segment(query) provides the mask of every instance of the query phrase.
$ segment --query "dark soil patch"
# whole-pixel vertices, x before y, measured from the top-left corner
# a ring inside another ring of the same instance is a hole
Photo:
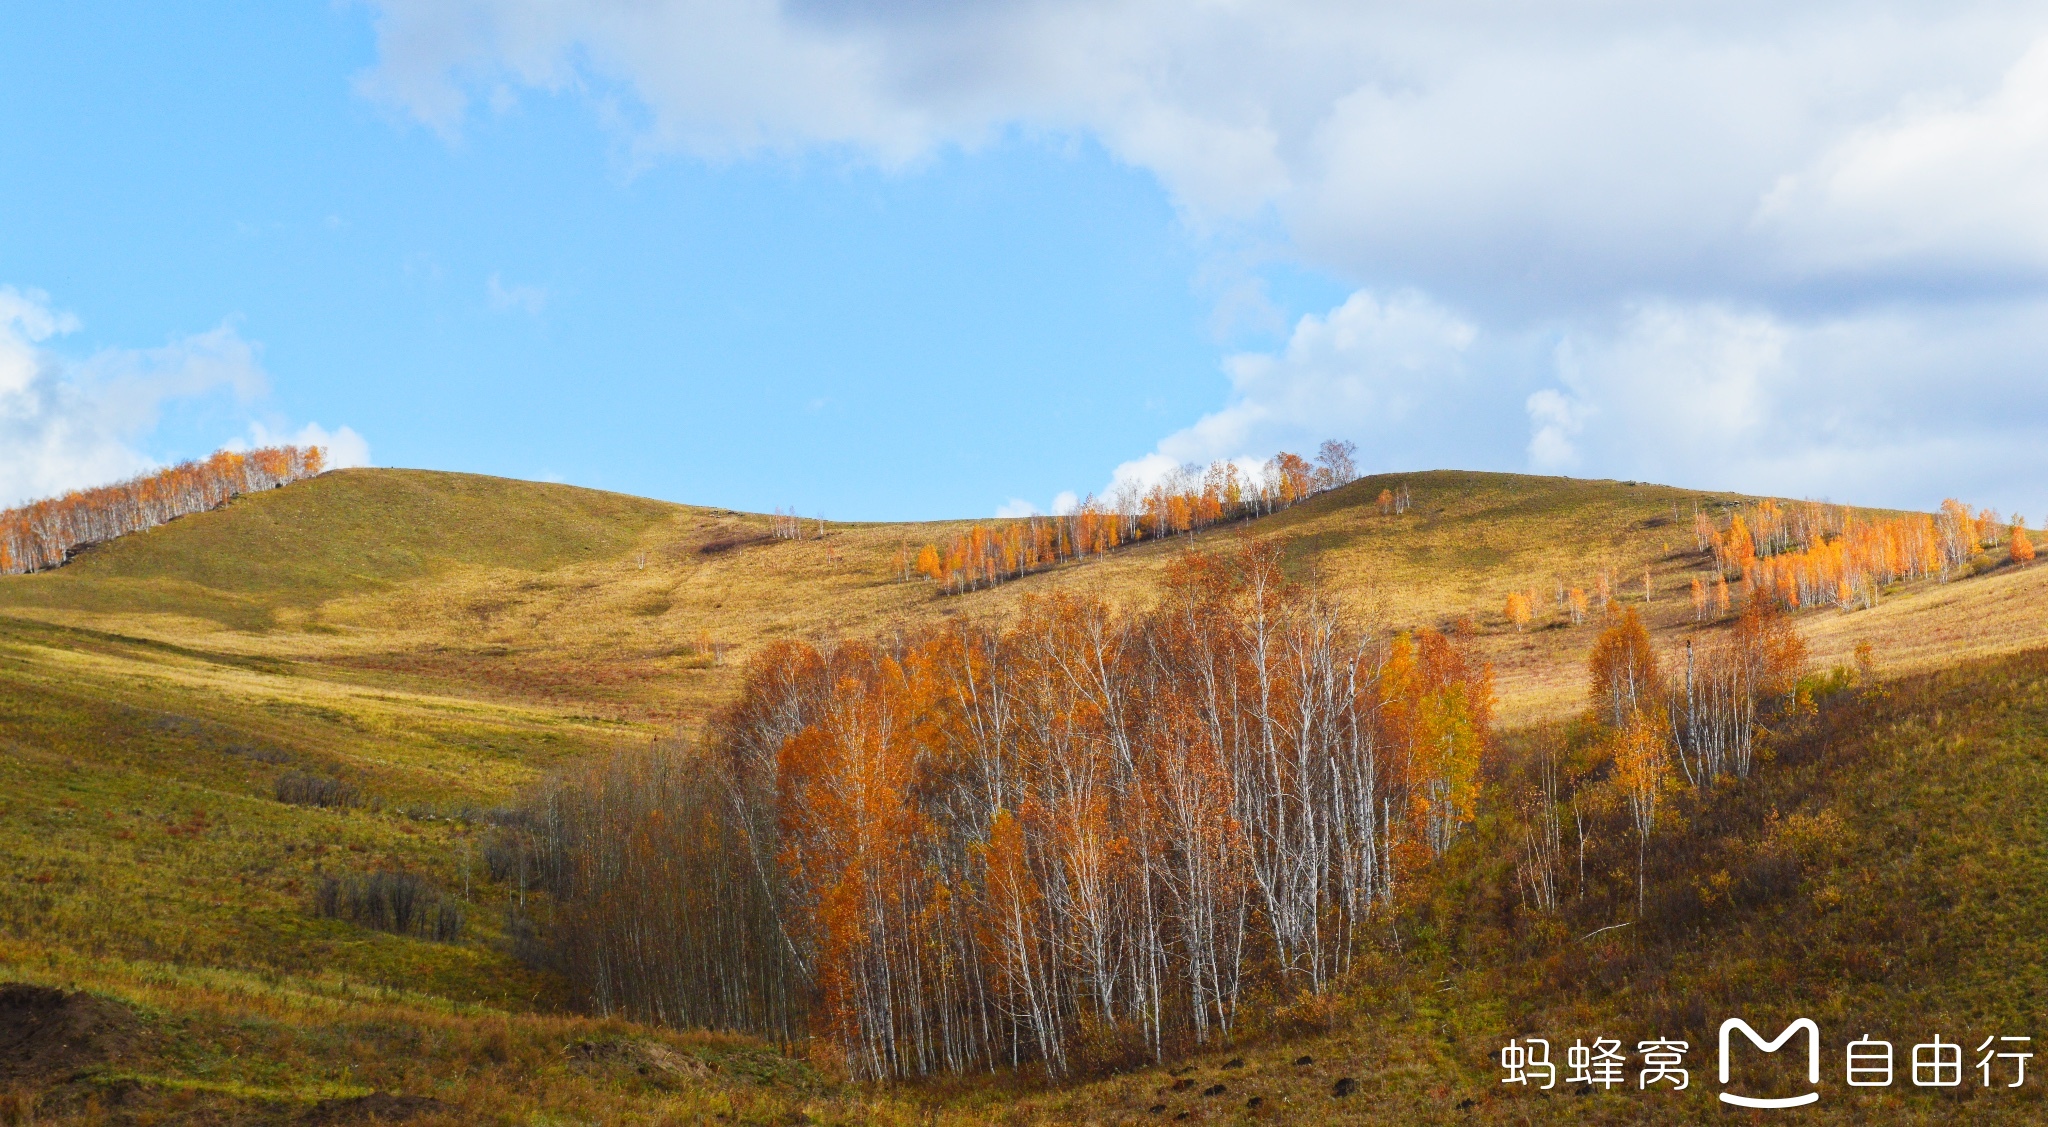
[[[701,555],[712,556],[724,554],[748,546],[773,542],[775,538],[767,533],[742,536],[733,536],[714,539],[701,545],[697,550]]]
[[[447,1104],[431,1097],[386,1093],[375,1093],[365,1096],[318,1101],[300,1121],[308,1127],[316,1125],[349,1125],[375,1122],[401,1123],[449,1111]]]
[[[21,983],[0,984],[0,1080],[36,1079],[64,1075],[123,1056],[133,1050],[139,1038],[136,1019],[126,1007],[87,994]]]

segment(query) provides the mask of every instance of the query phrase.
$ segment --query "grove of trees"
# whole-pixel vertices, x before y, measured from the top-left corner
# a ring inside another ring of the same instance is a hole
[[[1635,852],[1635,917],[1643,916],[1647,858],[1652,836],[1665,821],[1667,798],[1682,791],[1698,806],[1712,803],[1726,784],[1751,778],[1772,717],[1793,713],[1808,653],[1785,608],[1773,597],[1748,598],[1733,626],[1689,639],[1680,651],[1659,655],[1635,608],[1609,603],[1602,613],[1603,625],[1587,661],[1589,707],[1583,721],[1568,738],[1539,737],[1535,764],[1523,769],[1523,792],[1512,799],[1520,831],[1510,838],[1516,851],[1515,878],[1525,908],[1541,914],[1559,911],[1562,888],[1573,886],[1586,895],[1586,846],[1602,837],[1603,811],[1616,815]],[[1565,826],[1571,826],[1578,853],[1576,881],[1566,839]],[[1561,756],[1559,743],[1577,745],[1574,754]]]
[[[1086,497],[1070,514],[1030,517],[973,527],[943,545],[931,542],[913,551],[906,546],[898,570],[905,579],[921,575],[951,594],[990,586],[1072,560],[1098,555],[1129,543],[1187,534],[1239,519],[1269,514],[1356,479],[1355,444],[1331,439],[1322,443],[1315,463],[1283,451],[1267,461],[1257,475],[1248,475],[1229,462],[1183,466],[1148,488],[1128,483],[1109,498]]]
[[[1724,528],[1702,512],[1695,516],[1697,545],[1711,552],[1722,574],[1739,582],[1744,595],[1758,591],[1792,609],[1809,606],[1874,606],[1884,585],[1904,580],[1954,577],[1979,553],[1998,545],[2004,525],[1997,513],[1987,509],[1974,514],[1968,506],[1952,498],[1944,501],[1938,513],[1872,518],[1847,507],[1811,502],[1785,505],[1766,499],[1731,512]],[[2012,557],[2031,552],[2031,544],[2019,548],[2024,532],[2015,520]]]
[[[516,837],[551,895],[553,951],[598,1011],[818,1040],[864,1077],[912,1076],[1031,1065],[1061,1077],[1092,1060],[1154,1058],[1232,1034],[1251,999],[1316,998],[1347,970],[1402,884],[1454,845],[1474,816],[1492,720],[1491,672],[1436,632],[1391,633],[1356,619],[1327,592],[1286,579],[1274,544],[1247,537],[1228,553],[1190,552],[1170,564],[1153,608],[1138,612],[1071,595],[1031,599],[1008,625],[956,621],[867,641],[771,644],[749,663],[739,698],[716,718],[707,747],[635,753],[555,782],[524,811]]]
[[[189,461],[112,485],[74,492],[0,512],[0,574],[26,573],[59,566],[78,548],[155,527],[178,517],[210,510],[241,494],[278,487],[322,472],[325,453],[318,447],[283,446],[242,452],[220,451],[203,461]]]
[[[1986,553],[2004,543],[2008,562],[2022,565],[2034,559],[2035,548],[2021,518],[2006,520],[1990,509],[1975,512],[1956,499],[1945,500],[1938,513],[1874,517],[1847,507],[1811,502],[1784,504],[1768,499],[1728,509],[1720,522],[1703,510],[1694,514],[1697,549],[1711,558],[1711,570],[1688,580],[1694,622],[1721,621],[1759,596],[1787,610],[1831,606],[1846,610],[1876,605],[1880,593],[1888,584],[1929,578],[1948,579],[1995,563]],[[1596,617],[1594,612],[1620,597],[1620,586],[1604,568],[1595,573],[1591,590],[1557,581],[1556,609],[1574,627]],[[1531,625],[1541,601],[1534,590],[1509,592],[1503,606],[1502,616],[1519,631]],[[1654,577],[1646,568],[1642,580],[1642,600],[1654,597]]]

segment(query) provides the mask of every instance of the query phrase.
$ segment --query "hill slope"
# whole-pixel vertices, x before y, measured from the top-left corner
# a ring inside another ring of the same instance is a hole
[[[955,535],[972,522],[831,525],[826,540],[774,540],[770,518],[551,485],[420,471],[350,469],[96,548],[57,572],[0,580],[0,613],[168,642],[202,652],[287,660],[304,675],[526,703],[547,702],[621,719],[664,724],[693,721],[728,695],[732,667],[753,647],[780,636],[860,635],[950,614],[1005,614],[1025,595],[1063,589],[1138,600],[1184,542],[1147,543],[983,591],[950,598],[897,578],[898,551]],[[1577,677],[1593,632],[1583,629],[1510,630],[1499,609],[1508,590],[1535,588],[1544,601],[1607,570],[1626,599],[1640,599],[1645,572],[1652,582],[1645,617],[1667,636],[1690,625],[1687,584],[1703,567],[1690,530],[1692,508],[1744,499],[1633,483],[1441,471],[1363,480],[1243,527],[1284,541],[1291,566],[1394,625],[1471,623],[1479,649],[1495,664],[1505,720],[1561,715],[1576,705]],[[1814,615],[1801,622],[1822,661],[1843,660],[1859,638],[1875,642],[1893,670],[1931,668],[1968,654],[2005,652],[2048,639],[2048,620],[2026,610],[2048,587],[2048,571],[2010,571],[1889,601],[1870,613]],[[1380,515],[1372,501],[1386,484],[1407,484],[1417,501],[1405,515]],[[1195,545],[1236,534],[1228,527],[1191,539]]]
[[[896,579],[898,550],[953,536],[972,522],[831,525],[825,540],[777,541],[766,517],[547,485],[420,471],[346,470],[93,549],[55,573],[0,578],[0,978],[88,985],[135,1007],[157,1040],[48,1099],[60,1110],[126,1092],[138,1117],[192,1105],[230,1121],[275,1122],[374,1087],[440,1092],[461,1122],[603,1106],[606,1121],[706,1116],[917,1119],[925,1099],[966,1120],[1001,1107],[1022,1115],[1131,1117],[1145,1075],[1063,1093],[886,1096],[836,1086],[755,1046],[549,1017],[555,985],[518,961],[506,911],[518,885],[490,872],[489,813],[556,766],[690,726],[731,694],[739,660],[775,637],[863,634],[950,615],[1004,615],[1026,596],[1062,590],[1139,600],[1184,543],[1146,544],[960,597]],[[1496,669],[1506,727],[1564,715],[1580,707],[1592,628],[1513,629],[1499,613],[1505,592],[1614,574],[1666,647],[1693,628],[1685,586],[1701,566],[1689,527],[1692,505],[1740,499],[1629,483],[1441,472],[1364,480],[1248,526],[1285,544],[1289,566],[1392,625],[1462,627]],[[2038,659],[2023,657],[1926,682],[1900,701],[1844,703],[1834,739],[1890,740],[1902,750],[1862,791],[1825,772],[1800,791],[1749,798],[1837,811],[1872,858],[1863,868],[1804,872],[1801,896],[1835,888],[1854,909],[1792,958],[1766,948],[1798,922],[1722,935],[1745,963],[1715,962],[1701,939],[1671,940],[1655,973],[1673,982],[1733,981],[1736,1000],[1782,978],[1854,1017],[1822,989],[1839,935],[1881,924],[1900,936],[1895,965],[1926,968],[1969,953],[1917,940],[1926,918],[1873,923],[1896,857],[1929,858],[1896,835],[1923,817],[1970,868],[1960,885],[1985,904],[1993,883],[1968,841],[2032,840],[2041,738]],[[1589,966],[1551,970],[1524,936],[1514,962],[1483,962],[1498,936],[1467,919],[1391,962],[1358,1031],[1310,1050],[1322,1060],[1428,1061],[1493,1109],[1484,1063],[1513,974],[1589,975]],[[1893,592],[1876,610],[1799,619],[1823,668],[1868,639],[1891,677],[2043,644],[2045,568],[2005,569],[1961,582]],[[385,870],[415,872],[468,914],[455,942],[389,933],[311,912],[320,884]],[[2022,897],[1970,925],[1983,956],[1965,987],[1919,986],[1918,1005],[1995,1008],[1994,977],[2036,973],[2019,937],[2042,913]],[[1645,1002],[1629,969],[1568,1004],[1556,991],[1512,1005],[1634,1017]],[[1927,781],[1959,762],[1947,718],[1962,712],[1997,746],[1990,769]],[[290,778],[323,779],[361,795],[360,805],[327,807],[279,801]],[[1374,1063],[1389,1107],[1435,1115],[1434,1090]],[[1473,859],[1470,905],[1498,904],[1502,876]],[[1372,499],[1397,479],[1416,497],[1409,514],[1381,515]],[[1271,1086],[1316,1120],[1317,1076]],[[1665,875],[1675,888],[1714,874],[1676,858]],[[649,1045],[699,1061],[645,1068]],[[426,1043],[392,1041],[392,1028],[428,1030]],[[1467,982],[1452,999],[1433,997],[1440,980]]]

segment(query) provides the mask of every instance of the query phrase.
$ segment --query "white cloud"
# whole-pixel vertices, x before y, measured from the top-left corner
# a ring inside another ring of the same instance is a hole
[[[2048,356],[2048,298],[1987,307],[1899,306],[1850,314],[1800,318],[1713,303],[1643,304],[1608,329],[1575,332],[1557,348],[1556,385],[1528,399],[1531,466],[1540,469],[1592,468],[1597,474],[1719,488],[1928,508],[1948,493],[2008,509],[2041,512],[2048,490],[2037,471],[2040,450],[2048,448],[2048,385],[2039,378],[2039,357]]]
[[[822,146],[897,165],[949,144],[973,146],[1007,128],[1090,133],[1129,163],[1151,170],[1198,223],[1278,213],[1308,258],[1374,284],[1416,285],[1464,305],[1510,296],[1529,303],[1681,278],[1746,276],[1760,237],[1750,221],[1779,180],[1896,117],[1913,99],[1987,93],[1985,75],[2012,74],[1974,113],[1989,152],[2038,105],[2036,67],[2018,61],[2048,34],[2048,10],[2018,1],[1915,7],[1826,0],[1794,11],[1763,3],[1591,6],[1568,0],[1509,6],[1480,2],[1331,4],[1310,0],[1185,4],[1156,0],[1013,0],[971,5],[904,3],[857,6],[781,0],[378,0],[380,57],[361,89],[443,130],[457,130],[473,101],[501,102],[508,87],[587,95],[643,151],[678,149],[714,159]],[[2026,199],[2023,187],[1951,177],[1956,212],[1969,200]],[[1909,146],[1970,125],[1908,116]]]
[[[247,440],[235,439],[225,444],[225,448],[237,450],[288,444],[303,447],[321,447],[325,452],[325,468],[330,469],[346,469],[372,465],[367,441],[350,427],[343,425],[331,431],[317,423],[308,423],[294,432],[273,430],[260,422],[250,424],[250,434]]]
[[[1227,401],[1116,471],[1116,481],[1156,480],[1187,461],[1249,457],[1351,436],[1366,467],[1532,467],[1904,502],[2032,471],[2002,453],[2048,416],[2037,390],[2048,342],[2035,317],[2048,302],[2048,11],[2020,0],[1962,4],[1757,3],[1410,2],[1055,0],[845,5],[813,0],[378,0],[380,58],[362,88],[452,134],[475,102],[507,105],[506,91],[537,90],[587,97],[642,155],[675,150],[714,160],[817,150],[894,167],[1003,134],[1094,137],[1120,159],[1153,173],[1217,261],[1277,230],[1296,260],[1359,289],[1342,307],[1297,323],[1283,348],[1226,359]],[[1219,288],[1224,321],[1260,310],[1256,280]]]
[[[1584,404],[1556,389],[1543,389],[1531,394],[1524,403],[1531,422],[1531,436],[1528,445],[1529,460],[1533,469],[1554,471],[1576,467],[1579,459],[1575,441],[1583,426],[1588,410]]]
[[[1857,130],[1817,156],[1805,169],[1784,176],[1762,200],[1757,225],[1784,240],[1789,261],[1812,271],[1892,271],[1941,283],[1953,283],[1960,273],[2007,270],[2041,280],[2048,273],[2048,117],[2048,39],[2035,44],[1987,95],[1971,98],[1952,93],[1911,100],[1896,113]]]
[[[76,316],[52,308],[47,294],[0,285],[0,506],[121,479],[155,468],[156,463],[142,448],[165,408],[177,403],[221,396],[247,408],[267,393],[268,383],[254,346],[229,324],[149,349],[105,349],[80,358],[66,357],[49,346],[55,339],[80,328]],[[331,437],[350,454],[368,452],[354,432],[343,427]]]
[[[1235,459],[1251,467],[1283,447],[1310,455],[1322,440],[1338,436],[1360,442],[1370,459],[1384,453],[1390,440],[1409,447],[1408,437],[1428,437],[1422,416],[1435,417],[1447,402],[1455,402],[1464,374],[1464,358],[1478,334],[1473,324],[1414,292],[1400,292],[1384,300],[1361,290],[1328,314],[1301,317],[1284,349],[1277,353],[1242,353],[1225,359],[1232,392],[1226,406],[1162,440],[1153,454],[1117,468],[1115,479],[1151,482],[1183,464]]]
[[[1030,502],[1020,499],[1013,498],[997,507],[993,516],[1000,518],[1020,518],[1038,515],[1039,511],[1037,507]]]
[[[499,312],[520,311],[530,316],[537,316],[545,309],[549,295],[544,288],[528,285],[507,285],[503,283],[499,274],[494,272],[487,278],[486,295],[492,309]]]

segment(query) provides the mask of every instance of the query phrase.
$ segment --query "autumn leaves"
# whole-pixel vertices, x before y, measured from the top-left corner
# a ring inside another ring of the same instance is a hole
[[[1125,544],[1187,534],[1235,520],[1274,512],[1356,479],[1355,444],[1330,439],[1321,445],[1315,464],[1288,452],[1278,453],[1253,475],[1228,462],[1180,467],[1147,488],[1127,483],[1109,499],[1086,498],[1070,513],[1050,517],[1038,516],[972,528],[942,545],[932,542],[912,551],[907,545],[899,552],[897,571],[901,579],[923,578],[950,594],[984,588],[1072,560],[1096,556]],[[1403,486],[1399,501],[1405,512],[1407,490]],[[1383,510],[1394,503],[1383,498]]]
[[[1249,997],[1313,996],[1329,989],[1363,947],[1365,924],[1392,903],[1402,882],[1456,842],[1475,814],[1491,718],[1490,674],[1452,642],[1429,631],[1393,636],[1352,619],[1327,593],[1288,581],[1272,544],[1247,538],[1226,554],[1190,553],[1171,563],[1154,608],[1136,613],[1069,596],[1030,601],[1008,625],[958,622],[869,642],[773,645],[751,663],[740,699],[718,719],[710,770],[724,798],[696,802],[687,814],[610,802],[605,817],[562,821],[579,846],[556,854],[611,857],[642,837],[678,851],[664,861],[684,884],[752,872],[751,892],[721,884],[672,903],[585,878],[564,883],[582,980],[595,996],[638,1014],[705,1012],[708,1003],[649,987],[640,966],[646,938],[662,936],[679,966],[726,966],[749,997],[717,1004],[743,1028],[778,1013],[776,998],[800,999],[807,1028],[864,1076],[918,1075],[1034,1063],[1055,1076],[1121,1054],[1154,1057],[1231,1033]],[[600,805],[574,796],[555,799],[557,811]]]
[[[1765,598],[1788,610],[1826,606],[1850,610],[1873,607],[1891,584],[1931,578],[1947,579],[1987,570],[2003,562],[2023,565],[2034,558],[2035,548],[2021,517],[2005,520],[1992,510],[1975,511],[1955,499],[1944,501],[1938,513],[1875,516],[1846,507],[1813,502],[1783,503],[1766,498],[1753,504],[1726,507],[1718,520],[1706,509],[1695,510],[1695,547],[1712,564],[1706,573],[1689,578],[1689,599],[1696,624],[1722,620],[1754,598]],[[1594,590],[1557,583],[1556,608],[1572,626],[1582,625],[1617,594],[1614,577],[1604,570],[1596,574]],[[1534,589],[1507,594],[1501,615],[1520,632],[1540,617],[1542,601]],[[1652,596],[1651,574],[1643,575],[1643,599]],[[2004,562],[1992,552],[2004,544]]]
[[[2021,518],[2013,517],[2008,527],[1995,511],[1974,512],[1958,500],[1944,500],[1939,512],[1872,519],[1846,507],[1809,502],[1783,505],[1767,499],[1729,513],[1726,527],[1719,527],[1704,512],[1696,514],[1696,539],[1701,550],[1711,550],[1721,582],[1739,581],[1743,597],[1759,593],[1789,609],[1813,606],[1837,606],[1845,610],[1875,606],[1883,588],[1892,583],[1934,577],[1945,579],[1996,564],[1988,554],[2005,532],[2009,561],[2024,564],[2035,552]],[[1725,614],[1728,599],[1717,594],[1716,603]],[[1695,604],[1704,618],[1701,594],[1695,592]]]
[[[1032,1059],[1057,1076],[1108,1042],[1148,1055],[1229,1033],[1248,989],[1318,993],[1350,963],[1363,921],[1392,897],[1397,872],[1444,848],[1471,817],[1491,703],[1484,674],[1435,634],[1384,642],[1357,630],[1325,596],[1287,583],[1272,545],[1247,540],[1230,558],[1192,555],[1173,564],[1155,612],[1131,616],[1089,599],[1034,600],[1009,628],[960,625],[886,644],[778,650],[750,684],[768,697],[744,700],[725,724],[724,746],[743,750],[734,773],[762,781],[748,792],[774,805],[782,919],[813,990],[812,1028],[864,1075],[926,1074]],[[794,727],[780,739],[763,737],[761,722]]]
[[[221,451],[202,462],[187,462],[119,484],[77,492],[0,512],[0,574],[30,572],[58,566],[77,548],[159,525],[176,517],[209,510],[238,495],[282,485],[320,473],[325,459],[321,448],[284,446],[241,452]]]
[[[1747,778],[1754,765],[1762,710],[1770,698],[1790,698],[1806,658],[1806,646],[1784,613],[1771,599],[1750,599],[1734,628],[1705,640],[1687,639],[1682,656],[1682,672],[1669,677],[1636,610],[1608,604],[1607,621],[1588,659],[1592,719],[1609,759],[1608,783],[1627,811],[1638,840],[1638,914],[1642,911],[1647,850],[1664,793],[1679,782],[1709,792],[1725,777]]]

